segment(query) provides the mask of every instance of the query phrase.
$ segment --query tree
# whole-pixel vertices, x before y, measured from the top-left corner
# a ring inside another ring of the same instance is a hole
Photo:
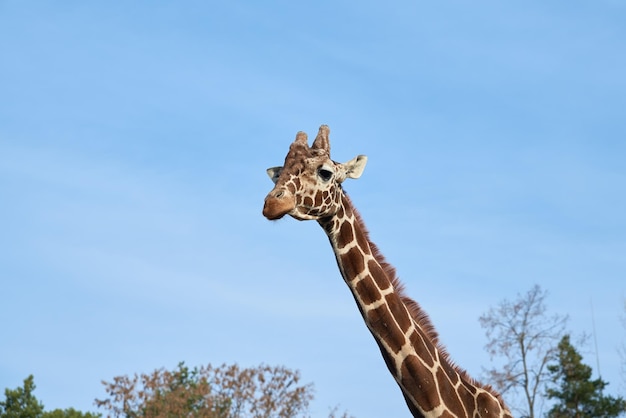
[[[552,418],[607,418],[616,417],[626,411],[626,401],[622,398],[602,395],[603,390],[608,384],[600,378],[591,381],[592,368],[582,362],[582,357],[571,344],[569,335],[564,335],[558,345],[558,350],[556,362],[547,366],[551,378],[552,386],[547,389],[547,398],[556,399],[557,403],[549,410],[547,417]]]
[[[524,295],[519,294],[514,301],[504,300],[495,308],[491,308],[478,319],[485,330],[488,341],[485,347],[492,359],[499,357],[503,358],[504,363],[501,368],[492,368],[486,371],[488,381],[503,394],[521,395],[524,400],[516,403],[508,401],[519,413],[521,417],[535,418],[538,398],[543,393],[542,388],[548,379],[546,365],[555,356],[557,343],[563,334],[567,320],[566,316],[555,315],[547,316],[545,301],[547,294],[539,285],[535,285]]]
[[[24,379],[24,385],[13,390],[5,389],[5,401],[0,402],[0,418],[98,418],[101,414],[83,413],[72,408],[63,410],[59,409],[51,411],[44,411],[43,405],[33,394],[35,387],[33,374]]]
[[[101,414],[95,414],[89,412],[85,413],[76,410],[72,408],[65,409],[56,409],[51,411],[47,411],[43,413],[42,418],[97,418],[101,417]]]
[[[32,393],[36,387],[34,383],[34,375],[29,375],[24,381],[24,386],[13,390],[5,389],[5,401],[0,402],[0,418],[40,418],[43,412],[43,406]]]
[[[198,418],[224,418],[253,417],[263,418],[276,417],[284,418],[297,416],[307,410],[309,402],[313,397],[311,384],[298,385],[300,377],[298,373],[283,367],[260,366],[256,368],[241,368],[237,365],[214,367],[210,365],[205,367],[190,369],[182,363],[172,372],[160,368],[149,374],[115,377],[112,382],[103,382],[109,398],[95,401],[97,406],[106,410],[114,417],[135,418],[139,417],[154,418],[163,418],[183,416]]]

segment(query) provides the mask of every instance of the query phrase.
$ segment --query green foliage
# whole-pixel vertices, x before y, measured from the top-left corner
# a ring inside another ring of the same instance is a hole
[[[273,367],[262,365],[256,368],[241,368],[236,365],[209,366],[191,369],[182,363],[173,371],[160,369],[148,374],[115,377],[112,383],[103,382],[110,398],[95,401],[98,406],[108,411],[107,417],[126,418],[240,418],[244,417],[267,418],[292,418],[308,415],[309,402],[313,399],[313,384],[299,384],[299,373],[281,366]],[[72,408],[44,411],[43,405],[33,394],[35,387],[33,375],[24,380],[24,385],[13,390],[5,389],[6,400],[0,402],[0,418],[102,418],[100,413],[83,413]],[[329,412],[329,418],[353,418],[346,411],[339,415],[336,408]]]
[[[96,414],[88,412],[84,413],[76,410],[72,408],[61,410],[63,409],[56,409],[52,411],[44,412],[41,418],[97,418],[101,417],[101,414]]]
[[[51,411],[45,411],[42,403],[36,399],[32,392],[36,388],[33,375],[29,375],[24,381],[24,385],[13,390],[5,389],[5,401],[0,402],[0,418],[100,418],[101,414],[83,413],[72,408],[63,410],[59,409]]]
[[[32,374],[24,380],[24,386],[13,390],[5,389],[5,401],[0,402],[0,418],[41,418],[43,411],[43,407],[42,403],[38,401],[32,393],[35,389],[34,378]]]
[[[582,362],[582,357],[571,344],[569,335],[564,335],[558,345],[556,363],[548,365],[548,369],[552,384],[546,393],[548,398],[558,401],[547,413],[547,417],[552,418],[604,418],[617,417],[626,411],[626,401],[620,397],[605,396],[602,392],[608,383],[599,378],[591,381],[592,371],[591,367]]]

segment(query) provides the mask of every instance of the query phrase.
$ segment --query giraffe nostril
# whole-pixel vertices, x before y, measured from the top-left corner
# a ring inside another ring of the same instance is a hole
[[[285,194],[283,190],[281,190],[276,192],[274,197],[277,198],[282,198],[284,195]]]

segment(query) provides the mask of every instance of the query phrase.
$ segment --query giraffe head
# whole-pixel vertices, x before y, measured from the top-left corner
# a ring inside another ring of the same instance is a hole
[[[287,214],[299,220],[314,220],[335,215],[341,206],[341,183],[347,178],[358,178],[362,173],[367,161],[367,156],[360,155],[346,163],[338,163],[330,159],[329,129],[327,125],[322,125],[311,147],[308,146],[306,133],[298,132],[295,140],[291,145],[283,166],[269,168],[266,172],[276,185],[265,199],[263,215],[270,220],[280,219]]]

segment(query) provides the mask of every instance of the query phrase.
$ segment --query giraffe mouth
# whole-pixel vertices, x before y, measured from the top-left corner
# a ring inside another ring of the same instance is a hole
[[[280,198],[269,196],[265,200],[263,211],[263,215],[269,220],[276,220],[280,219],[286,215],[291,213],[295,208],[295,203],[294,199],[284,198]]]

